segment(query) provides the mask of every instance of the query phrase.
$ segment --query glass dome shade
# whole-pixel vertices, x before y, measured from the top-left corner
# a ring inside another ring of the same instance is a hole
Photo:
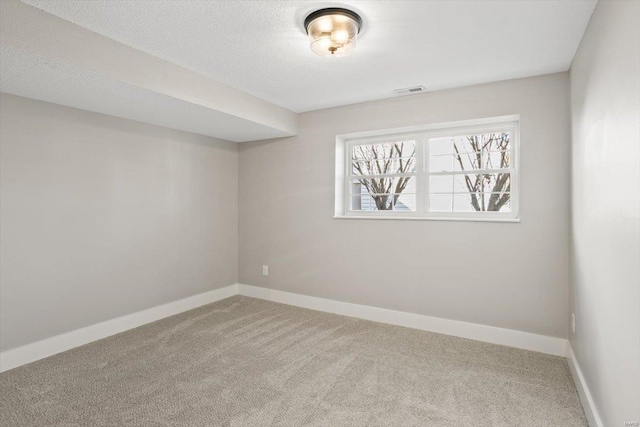
[[[310,39],[312,51],[320,56],[329,57],[341,57],[352,53],[355,48],[358,34],[361,24],[361,20],[359,16],[351,11],[336,8],[334,9],[326,9],[315,12],[310,15],[305,22],[305,26]]]

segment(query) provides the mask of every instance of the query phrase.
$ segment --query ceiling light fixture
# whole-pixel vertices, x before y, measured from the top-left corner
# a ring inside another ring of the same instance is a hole
[[[362,25],[362,20],[360,16],[354,12],[343,8],[326,8],[314,12],[307,16],[304,22],[305,29],[310,38],[312,51],[319,55],[327,57],[340,57],[345,56],[352,52],[356,45],[357,37]]]

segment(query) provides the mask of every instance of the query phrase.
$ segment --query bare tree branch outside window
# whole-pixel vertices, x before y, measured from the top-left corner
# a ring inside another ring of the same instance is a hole
[[[472,150],[463,153],[465,148],[459,147],[459,143],[454,142],[453,146],[454,152],[454,157],[462,171],[502,169],[510,167],[509,133],[494,133],[488,134],[467,136],[466,139]],[[464,174],[465,183],[471,197],[471,205],[475,211],[498,211],[510,201],[511,173],[485,173],[483,174]]]
[[[415,172],[415,142],[401,142],[355,146],[353,150],[352,165],[354,174],[359,176],[357,181],[366,191],[362,191],[361,194],[370,195],[374,201],[376,210],[393,210],[401,193],[405,190],[412,176],[408,174]],[[382,175],[404,175],[408,176],[397,176],[391,177]]]
[[[451,154],[436,154],[453,160],[451,166],[444,170],[440,176],[450,176],[453,182],[458,182],[457,190],[451,189],[451,197],[462,188],[466,188],[472,211],[499,211],[509,203],[511,192],[511,172],[500,172],[510,167],[510,135],[507,131],[450,138],[451,144],[447,150]],[[352,148],[352,172],[354,176],[353,191],[354,198],[352,209],[357,210],[364,209],[365,201],[370,202],[371,209],[385,211],[398,209],[398,199],[406,189],[411,179],[415,177],[416,157],[416,141],[401,141],[400,142],[357,145]],[[457,172],[450,175],[446,171]]]

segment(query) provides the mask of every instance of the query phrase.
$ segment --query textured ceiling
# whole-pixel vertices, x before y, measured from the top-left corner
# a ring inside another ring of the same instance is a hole
[[[423,84],[430,91],[479,83],[564,71],[568,69],[597,0],[501,1],[389,1],[355,0],[332,3],[312,1],[122,1],[23,0],[27,3],[110,38],[195,71],[289,109],[299,112],[389,97],[393,89]],[[318,57],[311,52],[301,24],[307,13],[323,6],[347,6],[363,15],[364,25],[355,55],[337,60]]]
[[[297,131],[297,114],[205,76],[126,45],[16,0],[1,0],[0,5],[0,91],[12,94],[220,138],[240,142],[295,135]]]
[[[128,119],[219,138],[236,142],[251,141],[284,136],[281,131],[244,119],[133,85],[117,81],[75,66],[32,55],[20,50],[3,47],[0,50],[0,73],[2,77],[0,85],[2,92]]]

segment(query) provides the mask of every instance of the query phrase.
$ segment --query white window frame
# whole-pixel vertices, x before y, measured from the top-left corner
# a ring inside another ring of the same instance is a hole
[[[364,138],[356,138],[347,140],[345,157],[351,159],[351,154],[354,146],[365,145],[382,144],[390,142],[395,142],[399,139],[408,140],[415,140],[415,173],[398,174],[371,175],[371,177],[401,177],[413,174],[416,178],[416,212],[406,211],[354,211],[350,209],[351,203],[351,197],[350,186],[354,179],[362,178],[362,176],[356,176],[352,174],[351,160],[347,160],[345,164],[344,197],[345,214],[351,216],[357,215],[361,213],[370,216],[385,216],[388,214],[407,216],[416,216],[419,212],[419,196],[417,190],[419,187],[418,181],[422,173],[422,169],[418,164],[418,160],[422,154],[422,141],[423,136],[420,134],[395,134],[384,137]]]
[[[336,181],[335,218],[360,219],[400,219],[473,221],[519,222],[519,157],[520,151],[519,116],[504,116],[500,117],[441,124],[340,135],[336,139]],[[429,212],[429,177],[433,175],[447,175],[471,173],[471,171],[429,172],[429,139],[438,137],[488,133],[492,132],[509,132],[511,137],[510,146],[510,168],[494,170],[497,172],[511,172],[511,194],[510,198],[511,212]],[[397,141],[402,139],[407,140],[415,140],[416,211],[351,211],[351,200],[350,187],[354,179],[359,177],[352,174],[351,161],[353,146]]]

